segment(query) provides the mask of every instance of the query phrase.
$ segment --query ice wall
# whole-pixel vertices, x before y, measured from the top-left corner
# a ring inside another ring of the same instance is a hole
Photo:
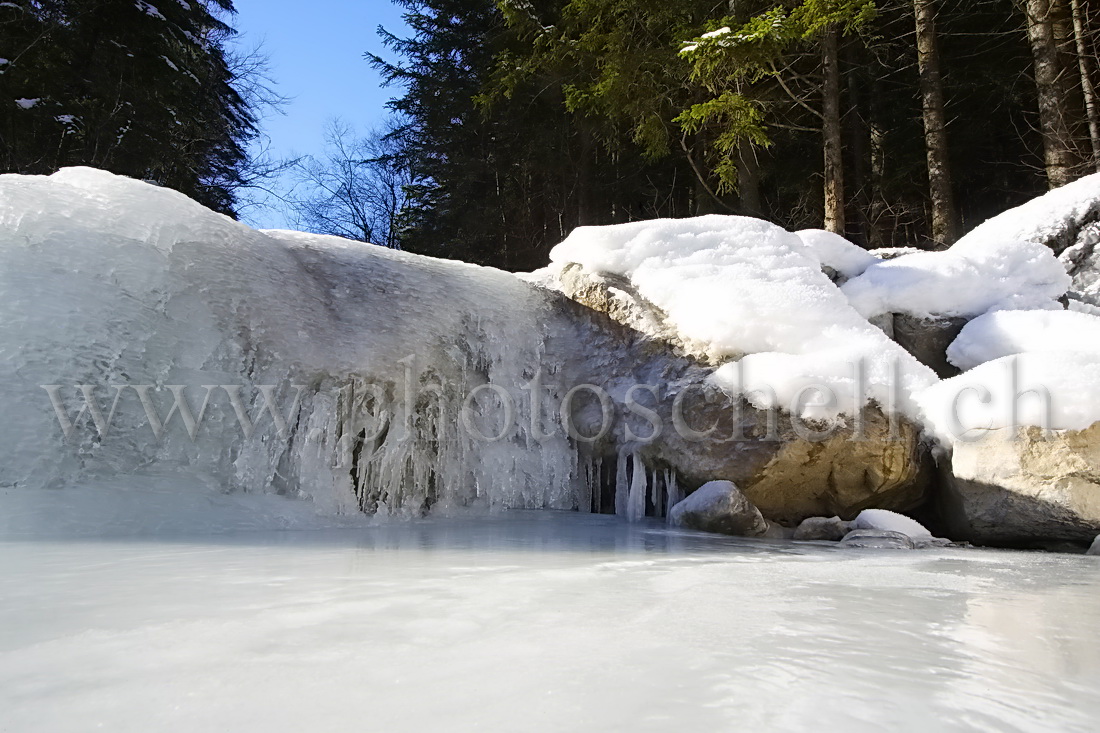
[[[573,379],[569,355],[586,352],[584,324],[562,311],[564,299],[500,271],[416,256],[338,239],[284,232],[257,232],[203,208],[177,192],[79,167],[47,177],[0,176],[0,392],[6,403],[1,428],[0,489],[45,489],[129,476],[192,481],[221,491],[274,492],[309,497],[325,512],[383,511],[416,513],[432,506],[578,507],[593,503],[594,464],[562,430],[551,400],[534,423],[524,387],[539,375],[551,394]],[[457,410],[471,393],[469,431],[444,409]],[[172,412],[174,385],[189,409]],[[508,391],[515,404],[509,417],[499,390]],[[264,411],[270,397],[285,425]],[[101,408],[97,417],[85,405],[85,392]],[[200,424],[188,435],[186,412]]]

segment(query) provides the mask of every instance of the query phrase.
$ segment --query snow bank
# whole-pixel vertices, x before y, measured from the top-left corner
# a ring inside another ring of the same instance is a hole
[[[985,363],[958,376],[936,384],[919,396],[927,427],[947,446],[957,440],[976,440],[990,430],[1016,426],[1035,426],[1056,429],[1082,430],[1100,420],[1100,361],[1096,354],[1076,351],[1047,351],[1008,356]]]
[[[973,238],[959,242],[946,251],[908,254],[871,265],[861,274],[843,285],[842,290],[856,310],[868,318],[890,313],[905,313],[924,318],[949,317],[972,317],[994,310],[1061,309],[1057,301],[1069,288],[1071,281],[1064,268],[1049,248],[1040,244],[1011,240]]]
[[[815,229],[797,231],[796,234],[815,255],[821,264],[834,270],[845,278],[860,276],[868,267],[880,261],[874,255],[837,234],[825,230]]]
[[[660,308],[683,336],[705,345],[716,359],[729,361],[714,374],[714,381],[731,394],[745,394],[756,407],[791,409],[806,419],[833,420],[856,411],[873,398],[883,406],[915,415],[911,395],[936,381],[936,376],[864,319],[822,271],[819,257],[800,237],[759,219],[713,215],[691,219],[647,221],[612,226],[579,228],[551,251],[551,260],[560,267],[575,262],[591,273],[627,276],[642,296]],[[829,388],[836,400],[804,399],[815,386]]]
[[[948,349],[947,354],[949,361],[961,369],[966,370],[1002,357],[1029,352],[1074,351],[1092,353],[1100,361],[1100,317],[1081,312],[1065,311],[997,311],[979,317],[969,322]]]
[[[1074,243],[1072,237],[1086,221],[1100,218],[1100,172],[1053,190],[1018,207],[1009,210],[986,221],[961,238],[957,244],[965,247],[982,246],[1000,242],[1025,242],[1047,246],[1058,253]],[[1067,233],[1072,238],[1065,240]]]

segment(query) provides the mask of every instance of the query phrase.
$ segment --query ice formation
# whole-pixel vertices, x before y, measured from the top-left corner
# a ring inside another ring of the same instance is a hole
[[[551,252],[551,260],[560,267],[573,262],[595,274],[609,273],[629,278],[640,294],[664,311],[680,333],[705,345],[716,360],[728,362],[715,373],[714,381],[729,393],[745,395],[756,407],[789,409],[807,419],[829,421],[853,414],[873,398],[886,409],[916,415],[911,396],[936,381],[935,375],[855,311],[822,270],[820,256],[797,236],[765,221],[743,217],[713,215],[684,220],[660,220],[601,227],[580,227]],[[827,387],[834,398],[822,398],[816,387]]]
[[[0,391],[7,399],[0,490],[86,485],[111,477],[145,477],[152,486],[185,479],[213,491],[275,492],[310,498],[322,514],[368,511],[421,512],[429,506],[573,507],[590,498],[594,469],[560,428],[549,398],[534,418],[525,387],[543,370],[544,391],[553,391],[586,345],[583,323],[563,316],[553,295],[500,271],[410,255],[339,239],[285,232],[257,232],[205,209],[180,194],[91,169],[67,169],[48,177],[0,176]],[[471,431],[440,411],[471,394]],[[508,409],[498,387],[514,398],[512,428],[505,426]],[[191,438],[187,417],[200,424]]]

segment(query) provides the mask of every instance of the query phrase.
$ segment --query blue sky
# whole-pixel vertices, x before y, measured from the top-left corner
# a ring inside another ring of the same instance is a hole
[[[400,90],[381,87],[381,79],[364,58],[364,53],[371,52],[390,58],[375,30],[380,24],[400,36],[405,28],[401,20],[401,10],[388,0],[312,0],[306,3],[288,0],[234,0],[238,13],[233,23],[241,35],[240,43],[248,48],[262,41],[264,53],[270,58],[272,76],[279,94],[291,98],[284,115],[269,116],[262,121],[263,131],[270,137],[272,152],[277,156],[316,154],[321,151],[325,125],[329,120],[339,117],[361,130],[368,130],[388,116],[384,103]],[[280,225],[266,216],[257,214],[253,223],[269,226]]]

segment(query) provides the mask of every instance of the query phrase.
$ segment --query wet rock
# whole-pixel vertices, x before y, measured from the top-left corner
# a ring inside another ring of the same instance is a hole
[[[843,520],[836,516],[831,517],[811,517],[803,520],[795,530],[792,539],[803,541],[841,541],[851,530],[851,523]]]
[[[737,536],[756,537],[765,535],[770,528],[759,511],[730,481],[712,481],[704,485],[671,508],[668,519],[671,526]]]
[[[787,540],[794,539],[795,529],[791,528],[765,520],[767,525],[765,533],[759,536],[768,539]]]
[[[840,542],[842,547],[876,549],[916,549],[916,545],[911,538],[904,534],[888,530],[852,530]]]

